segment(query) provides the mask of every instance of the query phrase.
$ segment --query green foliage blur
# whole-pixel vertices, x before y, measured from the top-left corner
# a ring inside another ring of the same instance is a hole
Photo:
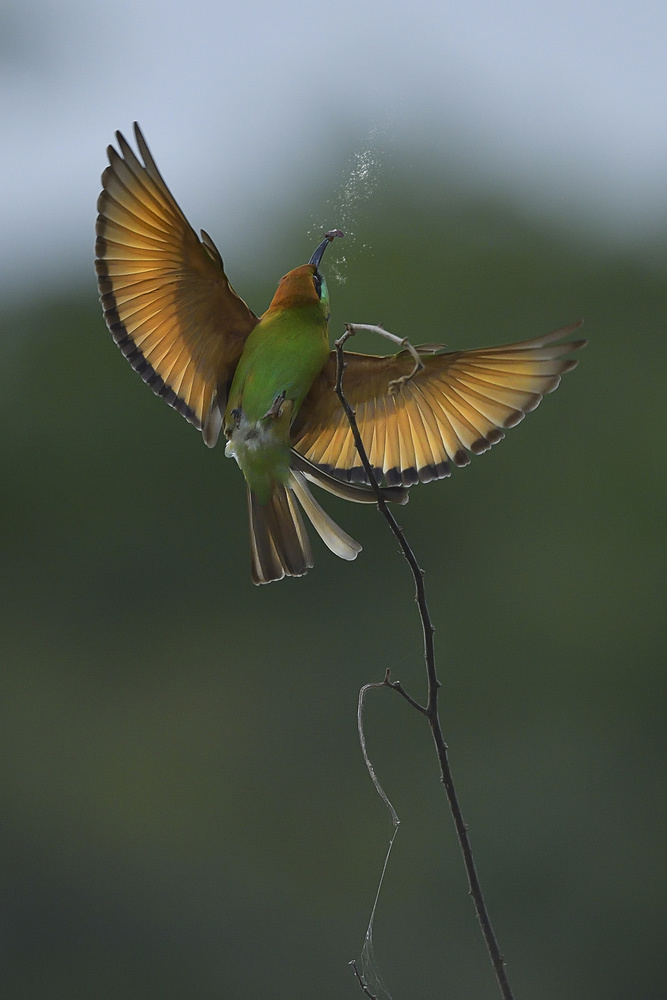
[[[324,496],[324,506],[365,548],[355,564],[338,561],[313,537],[317,565],[307,577],[255,589],[250,582],[245,493],[239,470],[145,387],[116,350],[103,324],[91,267],[90,286],[2,313],[2,668],[0,676],[4,992],[11,1000],[335,998],[361,996],[347,963],[359,955],[391,825],[363,767],[356,736],[357,689],[390,669],[417,698],[425,693],[421,638],[409,572],[378,513]],[[528,338],[583,317],[589,342],[578,367],[503,443],[445,482],[417,488],[398,516],[424,568],[436,638],[443,724],[482,882],[517,997],[582,1000],[652,1000],[665,994],[665,841],[664,445],[667,293],[665,251],[642,247],[623,253],[584,233],[568,234],[499,200],[484,202],[416,170],[397,171],[365,210],[362,250],[350,252],[346,284],[331,283],[334,335],[345,321],[380,323],[415,342],[444,341],[454,350]],[[368,700],[368,751],[403,821],[376,917],[375,956],[394,998],[497,996],[476,922],[426,726],[401,699],[384,690]],[[267,306],[278,278],[312,253],[307,220],[327,192],[309,191],[300,210],[276,222],[274,248],[243,274],[226,260],[232,282],[258,313]],[[386,345],[370,339],[350,348],[386,353]],[[210,228],[224,255],[224,234]]]

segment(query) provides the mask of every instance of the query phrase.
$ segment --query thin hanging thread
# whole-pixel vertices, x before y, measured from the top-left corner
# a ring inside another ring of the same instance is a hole
[[[357,717],[357,727],[363,759],[376,791],[389,811],[394,829],[390,839],[373,904],[361,954],[361,976],[358,971],[355,962],[351,964],[367,996],[375,997],[368,989],[383,991],[388,1000],[393,1000],[390,993],[383,981],[374,955],[373,938],[374,922],[378,903],[393,846],[400,824],[400,820],[394,807],[381,785],[367,751],[363,720],[365,695],[369,689],[385,687],[384,682],[367,684],[362,687],[359,693]]]

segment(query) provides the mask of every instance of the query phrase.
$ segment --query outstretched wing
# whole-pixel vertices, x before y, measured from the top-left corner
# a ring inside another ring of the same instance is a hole
[[[115,133],[120,151],[108,146],[109,165],[102,175],[103,188],[98,201],[96,268],[105,320],[119,348],[152,389],[204,433],[207,445],[216,443],[228,388],[247,336],[259,320],[234,291],[225,275],[220,255],[209,236],[202,231],[203,243],[195,234],[160,175],[139,127],[135,122],[134,130],[142,164],[120,132]]]
[[[391,485],[407,486],[450,476],[450,462],[463,467],[471,461],[468,453],[481,454],[504,437],[504,429],[514,426],[559,384],[561,375],[575,367],[578,361],[563,357],[584,345],[584,340],[556,343],[575,331],[582,323],[576,323],[538,338],[493,348],[435,354],[424,348],[423,368],[391,395],[388,383],[413,370],[413,358],[406,350],[394,356],[381,357],[348,353],[342,389],[354,409],[361,436],[376,477]],[[351,482],[366,482],[347,419],[335,393],[336,357],[334,352],[304,401],[292,429],[292,443],[296,451],[327,472]]]

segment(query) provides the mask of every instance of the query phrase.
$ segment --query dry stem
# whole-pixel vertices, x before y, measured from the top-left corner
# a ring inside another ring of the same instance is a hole
[[[441,780],[445,788],[468,878],[470,892],[503,1000],[514,1000],[506,973],[505,964],[490,919],[477,873],[467,827],[460,810],[448,757],[448,748],[443,735],[438,712],[438,693],[440,686],[436,671],[434,643],[434,627],[431,621],[425,594],[424,572],[420,567],[413,551],[383,497],[364,447],[353,410],[343,393],[343,379],[345,367],[344,344],[354,333],[354,326],[347,325],[344,335],[335,342],[337,361],[336,391],[348,419],[358,453],[368,481],[374,487],[379,509],[387,521],[411,569],[416,589],[416,600],[421,620],[428,685],[427,705],[423,706],[409,695],[398,681],[391,681],[387,671],[383,684],[396,691],[414,708],[427,718],[436,749],[441,771]]]

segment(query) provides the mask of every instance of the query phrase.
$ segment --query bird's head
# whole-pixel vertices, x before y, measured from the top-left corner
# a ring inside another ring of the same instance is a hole
[[[333,230],[327,233],[312,255],[309,262],[292,270],[281,279],[270,306],[270,310],[277,309],[297,308],[309,305],[315,305],[319,306],[324,315],[325,319],[329,319],[329,297],[326,283],[319,270],[319,266],[326,248],[334,238],[344,236],[341,230]]]

